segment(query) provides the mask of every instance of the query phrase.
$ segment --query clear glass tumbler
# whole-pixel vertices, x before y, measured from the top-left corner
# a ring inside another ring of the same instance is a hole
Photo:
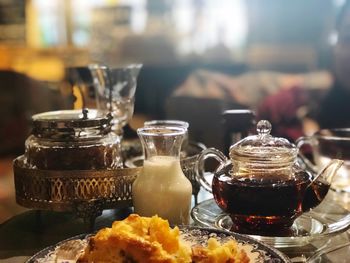
[[[111,113],[113,118],[112,125],[112,130],[116,133],[122,135],[122,128],[129,122],[132,117],[134,109],[134,101],[138,75],[142,66],[141,64],[134,64],[123,67],[113,68],[100,65],[90,65],[90,70],[93,77],[94,84],[95,84],[97,108],[102,111]]]

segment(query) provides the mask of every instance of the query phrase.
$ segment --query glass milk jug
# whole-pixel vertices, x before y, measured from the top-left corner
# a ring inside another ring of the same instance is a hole
[[[133,183],[132,191],[132,195],[135,213],[145,216],[150,216],[157,215],[165,219],[169,220],[170,224],[189,224],[192,187],[191,183],[183,173],[180,164],[180,150],[186,131],[185,129],[179,127],[161,126],[153,126],[151,127],[144,127],[137,130],[138,135],[140,138],[143,148],[145,159],[142,172]]]

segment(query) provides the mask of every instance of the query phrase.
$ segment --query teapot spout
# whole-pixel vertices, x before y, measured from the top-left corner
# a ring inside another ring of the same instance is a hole
[[[314,177],[311,183],[311,184],[316,181],[321,177],[327,181],[327,183],[331,184],[333,180],[334,177],[341,166],[343,165],[344,161],[342,160],[337,159],[333,159]]]

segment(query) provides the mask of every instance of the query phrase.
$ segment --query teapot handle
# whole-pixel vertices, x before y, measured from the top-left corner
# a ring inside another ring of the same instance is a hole
[[[312,137],[301,137],[296,140],[296,145],[299,150],[298,157],[300,157],[299,159],[302,163],[303,166],[314,174],[317,174],[318,169],[316,167],[302,152],[301,148],[305,145],[311,145],[309,146],[313,147],[312,141]]]
[[[204,175],[205,173],[205,160],[210,157],[215,159],[216,160],[221,164],[225,163],[228,160],[226,156],[220,151],[214,148],[207,148],[200,153],[197,159],[197,161],[195,167],[196,178],[197,180],[204,189],[211,193],[212,193],[212,189],[211,182],[210,182],[206,179]]]

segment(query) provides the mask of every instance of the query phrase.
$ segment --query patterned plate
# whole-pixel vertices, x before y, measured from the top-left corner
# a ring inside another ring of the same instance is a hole
[[[231,239],[235,239],[238,243],[239,247],[243,249],[247,254],[251,263],[269,262],[280,263],[289,263],[291,262],[289,258],[279,251],[261,242],[247,236],[229,232],[227,231],[209,228],[195,227],[181,227],[181,238],[185,241],[191,244],[198,244],[205,245],[207,241],[210,237],[215,237],[220,242],[225,242]],[[27,263],[56,262],[60,263],[65,262],[75,262],[61,257],[60,260],[57,260],[57,251],[68,242],[76,240],[78,245],[83,247],[85,246],[90,235],[83,234],[63,241],[53,246],[44,249],[36,254],[27,261]]]

